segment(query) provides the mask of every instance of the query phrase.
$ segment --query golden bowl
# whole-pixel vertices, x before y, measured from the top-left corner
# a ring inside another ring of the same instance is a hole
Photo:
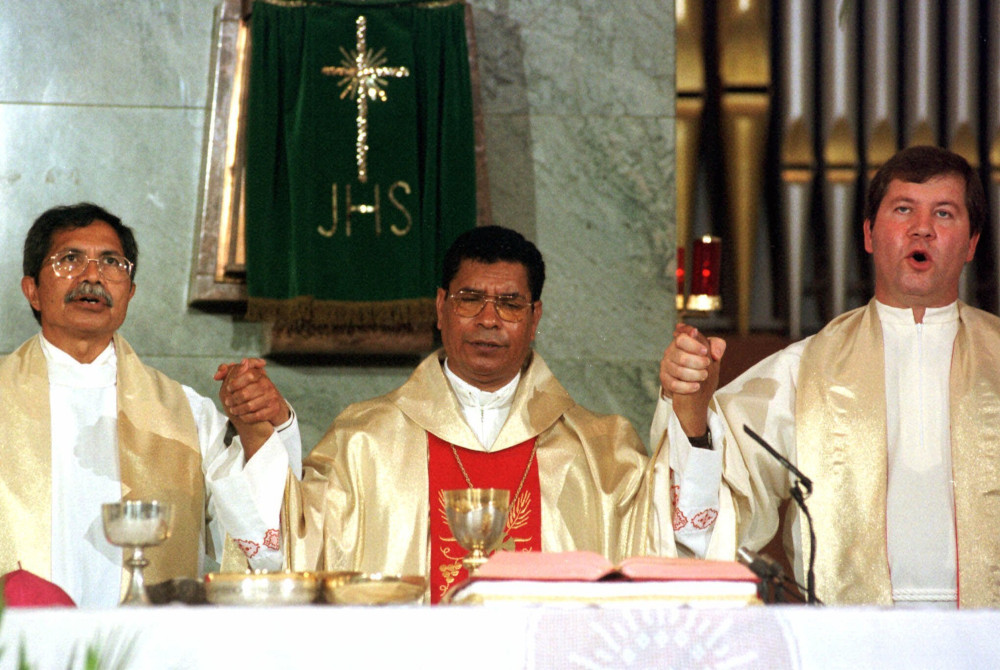
[[[338,587],[348,582],[353,578],[364,575],[364,573],[357,571],[322,571],[314,573],[320,581],[321,589],[325,592]]]
[[[420,600],[426,591],[427,581],[423,576],[411,575],[407,576],[355,573],[339,573],[324,579],[323,594],[329,603],[348,605],[374,605],[411,603]]]
[[[250,573],[211,573],[205,576],[206,598],[209,603],[224,605],[298,605],[309,604],[316,599],[319,589],[319,581],[314,574],[306,572],[268,572],[263,571]]]

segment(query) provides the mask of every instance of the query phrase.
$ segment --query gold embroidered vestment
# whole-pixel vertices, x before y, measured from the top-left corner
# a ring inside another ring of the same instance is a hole
[[[458,447],[474,448],[478,441],[465,420],[442,370],[443,351],[425,358],[405,384],[389,394],[348,407],[305,461],[305,474],[301,484],[290,480],[285,509],[286,555],[294,569],[318,569],[429,575],[428,432]],[[624,417],[597,415],[576,405],[536,352],[523,371],[510,414],[493,448],[520,444],[537,435],[537,457],[541,494],[541,549],[548,551],[593,550],[615,562],[647,551],[651,492],[646,478],[647,460],[643,444]]]

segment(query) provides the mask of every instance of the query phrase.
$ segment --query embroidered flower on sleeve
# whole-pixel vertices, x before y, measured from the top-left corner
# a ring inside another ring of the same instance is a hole
[[[278,550],[280,545],[280,531],[277,529],[270,529],[265,532],[263,542],[263,546],[273,550]]]
[[[707,508],[693,516],[691,520],[692,525],[699,530],[703,530],[713,525],[718,517],[718,510],[711,508]]]
[[[234,538],[234,541],[243,552],[248,559],[254,557],[259,552],[260,546],[258,543],[248,540]]]
[[[673,522],[673,527],[674,531],[679,531],[687,525],[688,521],[687,517],[676,507],[674,507]]]

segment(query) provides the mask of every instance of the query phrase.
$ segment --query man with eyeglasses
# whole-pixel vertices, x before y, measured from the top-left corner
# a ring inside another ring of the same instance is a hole
[[[596,551],[614,561],[645,552],[650,511],[644,446],[624,417],[597,415],[576,404],[531,346],[542,314],[543,258],[536,247],[515,231],[490,225],[461,234],[445,255],[435,310],[444,348],[425,359],[405,384],[389,394],[347,407],[307,459],[301,488],[292,488],[287,504],[291,562],[296,569],[348,570],[429,576],[431,602],[438,602],[448,588],[466,577],[461,562],[466,553],[453,538],[445,520],[442,492],[450,489],[497,488],[510,490],[510,512],[502,546],[503,550]]]
[[[144,364],[118,332],[136,288],[135,275],[138,249],[132,232],[119,218],[97,206],[83,203],[48,210],[33,223],[24,243],[22,289],[42,330],[0,363],[0,573],[20,567],[59,585],[82,607],[116,606],[122,587],[122,550],[109,544],[102,533],[101,504],[122,499],[159,499],[175,505],[173,535],[164,545],[152,549],[146,580],[153,583],[176,577],[198,577],[205,571],[205,554],[221,562],[224,550],[241,559],[240,548],[255,568],[280,568],[279,513],[287,471],[298,469],[302,452],[297,423],[286,402],[270,381],[259,358],[220,366],[216,373],[225,415],[210,401]]]

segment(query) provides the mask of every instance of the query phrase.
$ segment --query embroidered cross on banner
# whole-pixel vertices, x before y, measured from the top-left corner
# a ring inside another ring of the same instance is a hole
[[[375,52],[367,47],[366,35],[367,25],[366,17],[362,15],[356,19],[356,41],[355,50],[349,53],[344,48],[340,47],[343,58],[339,66],[327,66],[322,68],[322,74],[343,77],[337,84],[343,88],[340,99],[353,95],[357,103],[357,117],[356,159],[358,168],[358,180],[362,183],[367,183],[368,125],[368,102],[376,99],[386,102],[387,95],[384,87],[388,84],[387,77],[400,78],[409,76],[410,72],[407,67],[393,67],[384,65],[387,60],[384,48]]]

